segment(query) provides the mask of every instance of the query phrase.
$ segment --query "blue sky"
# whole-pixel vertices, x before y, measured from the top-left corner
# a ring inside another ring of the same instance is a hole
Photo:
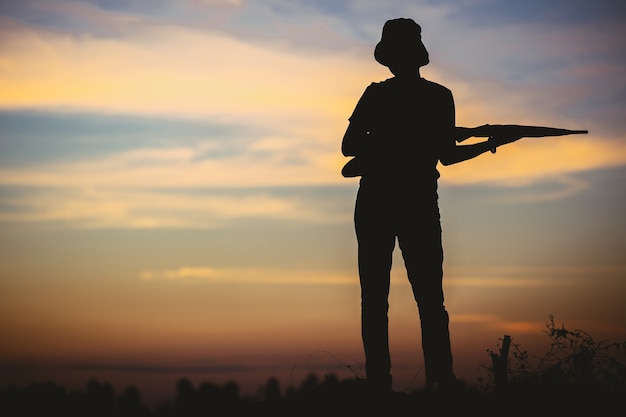
[[[360,356],[355,240],[351,213],[359,180],[341,178],[340,142],[350,113],[367,84],[391,76],[371,55],[386,19],[409,16],[421,24],[431,59],[422,76],[447,86],[454,93],[458,126],[515,123],[590,130],[588,135],[523,140],[460,165],[441,168],[440,198],[446,255],[446,288],[455,345],[468,370],[505,331],[529,343],[538,340],[548,315],[609,338],[626,339],[624,312],[626,177],[626,43],[624,33],[626,6],[620,1],[314,1],[163,0],[157,1],[0,1],[0,219],[0,284],[1,302],[0,337],[13,342],[0,349],[1,363],[29,360],[162,364],[165,357],[177,357],[176,366],[192,366],[183,358],[204,355],[234,366],[255,356],[240,346],[291,359],[275,367],[288,370],[317,348],[356,358]],[[395,262],[392,310],[399,360],[410,376],[419,368],[418,341],[402,336],[418,314],[407,295],[401,262]],[[129,340],[116,346],[86,337],[97,332],[103,340]]]

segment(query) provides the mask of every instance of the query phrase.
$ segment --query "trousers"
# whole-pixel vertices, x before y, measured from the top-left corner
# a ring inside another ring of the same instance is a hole
[[[412,184],[392,187],[380,184],[368,185],[362,181],[358,191],[354,214],[355,229],[358,243],[358,268],[361,291],[361,316],[362,338],[365,356],[367,380],[391,388],[391,360],[389,351],[388,320],[390,277],[392,265],[392,255],[397,239],[419,314],[426,381],[430,383],[447,382],[454,378],[449,330],[449,317],[444,305],[444,297],[442,285],[443,263],[442,235],[436,187],[416,187]]]

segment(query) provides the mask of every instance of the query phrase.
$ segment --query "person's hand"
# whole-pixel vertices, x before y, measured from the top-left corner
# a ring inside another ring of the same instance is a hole
[[[491,146],[491,153],[495,153],[497,147],[502,145],[514,142],[522,138],[523,136],[511,134],[502,134],[500,135],[493,135],[488,138],[488,142]]]

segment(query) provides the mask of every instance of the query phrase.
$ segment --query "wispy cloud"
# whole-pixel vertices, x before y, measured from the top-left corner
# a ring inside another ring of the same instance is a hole
[[[523,139],[513,144],[506,145],[498,149],[497,155],[486,154],[472,161],[442,168],[443,176],[443,181],[457,184],[470,183],[487,183],[491,182],[513,186],[526,185],[546,180],[561,179],[572,173],[623,166],[626,161],[626,137],[621,137],[614,140],[604,140],[594,136],[592,131],[590,136],[582,138],[574,136],[568,136],[555,138]]]
[[[451,315],[450,319],[453,324],[480,326],[484,329],[490,329],[507,334],[518,336],[526,334],[536,334],[542,330],[545,326],[545,322],[537,321],[519,321],[511,320],[501,316],[484,314],[462,313]]]
[[[219,268],[204,266],[197,266],[163,270],[144,270],[139,275],[143,281],[166,280],[182,281],[189,280],[194,281],[225,282],[237,284],[246,283],[252,283],[272,285],[277,284],[304,285],[335,284],[346,284],[355,285],[355,280],[353,274],[342,274],[335,272],[314,271],[309,269],[296,270],[284,269],[235,268]]]
[[[226,282],[236,284],[249,283],[307,285],[331,284],[356,285],[358,281],[354,271],[275,268],[243,267],[218,267],[203,265],[183,266],[171,269],[147,269],[140,272],[139,277],[145,281],[181,281]],[[575,287],[584,283],[590,274],[603,274],[610,277],[625,273],[623,268],[610,267],[589,269],[578,267],[574,268],[547,266],[538,267],[517,265],[481,268],[465,266],[461,269],[453,267],[446,270],[445,285],[451,287],[474,287],[488,289],[517,288],[533,288],[537,289]],[[394,268],[392,272],[392,282],[396,285],[409,285],[403,268]]]
[[[350,213],[335,213],[327,208],[328,204],[314,205],[314,197],[301,193],[289,197],[263,190],[226,193],[218,191],[192,190],[186,193],[169,189],[155,190],[142,190],[95,187],[76,188],[58,188],[22,192],[0,197],[0,222],[22,223],[27,222],[59,222],[71,227],[92,228],[129,228],[134,229],[157,228],[212,228],[233,225],[243,219],[272,219],[286,221],[319,223],[350,222]]]
[[[389,77],[388,71],[374,62],[370,54],[382,24],[369,15],[374,9],[377,16],[402,12],[423,17],[434,62],[424,70],[427,77],[451,87],[456,98],[458,124],[471,126],[486,123],[524,123],[590,130],[589,136],[524,140],[467,163],[442,168],[442,182],[459,185],[479,183],[521,188],[520,199],[555,199],[585,191],[586,184],[572,179],[572,173],[626,165],[626,137],[605,121],[619,119],[620,97],[600,103],[597,95],[626,86],[620,60],[610,57],[624,46],[608,32],[595,32],[583,25],[578,33],[568,24],[550,29],[540,26],[531,34],[524,25],[488,25],[471,29],[467,15],[462,20],[449,5],[410,7],[361,3],[352,10],[364,20],[349,24],[339,8],[322,11],[312,6],[283,9],[269,8],[262,15],[271,22],[281,22],[280,31],[261,38],[249,35],[260,30],[254,25],[246,35],[242,25],[256,6],[235,2],[189,2],[169,21],[163,17],[175,6],[166,2],[154,14],[100,9],[94,5],[57,2],[36,5],[40,13],[50,13],[50,25],[36,25],[6,17],[1,18],[0,109],[36,108],[51,112],[92,112],[103,116],[119,114],[187,120],[208,118],[246,127],[248,136],[233,146],[231,136],[218,134],[191,145],[176,137],[152,146],[145,140],[102,156],[35,161],[0,168],[0,184],[9,188],[28,187],[31,193],[4,195],[0,218],[4,221],[76,220],[83,225],[117,225],[121,227],[179,227],[195,222],[201,226],[226,218],[246,215],[314,219],[323,216],[318,208],[260,191],[235,197],[172,195],[171,190],[246,188],[357,184],[338,175],[345,160],[338,149],[348,118],[362,91],[371,82]],[[522,188],[545,181],[563,183],[561,191],[540,195]],[[194,23],[192,8],[220,10],[205,26]],[[313,38],[320,24],[334,37],[334,48]],[[300,19],[312,26],[288,39],[280,39]],[[63,15],[80,16],[90,29],[81,31],[67,22]],[[315,10],[317,21],[308,21],[303,10]],[[516,67],[506,63],[510,54],[518,54]],[[602,57],[591,62],[582,59],[593,52]],[[18,148],[17,137],[0,138]],[[516,39],[514,51],[505,39]],[[480,49],[483,41],[491,45],[488,51]],[[594,118],[601,107],[606,117]],[[200,216],[201,209],[216,216]],[[499,42],[492,39],[497,28]],[[225,24],[231,18],[240,23]],[[598,108],[584,107],[595,102]],[[584,39],[591,31],[594,39]]]
[[[352,57],[331,52],[288,51],[245,42],[218,31],[161,24],[138,24],[133,33],[119,39],[102,38],[30,27],[11,20],[3,19],[2,30],[3,73],[0,84],[4,92],[0,104],[3,108],[37,107],[63,108],[86,111],[177,115],[183,117],[199,117],[209,115],[243,121],[249,124],[263,125],[269,117],[272,122],[316,118],[333,114],[346,114],[354,93],[344,80],[355,78],[351,70],[358,65],[347,65]]]

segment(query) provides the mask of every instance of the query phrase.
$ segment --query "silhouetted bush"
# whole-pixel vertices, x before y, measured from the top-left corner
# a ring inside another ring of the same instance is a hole
[[[487,379],[479,379],[485,395],[495,395],[494,401],[501,403],[518,403],[518,409],[531,412],[534,406],[541,404],[541,409],[545,412],[584,414],[596,415],[601,411],[626,410],[626,365],[623,361],[626,357],[626,342],[597,341],[587,332],[577,329],[572,331],[556,325],[553,316],[549,316],[545,332],[550,340],[550,347],[543,357],[533,358],[517,344],[512,344],[511,358],[508,362],[508,378],[504,386],[496,387],[493,365],[483,366],[488,372]],[[492,358],[499,354],[488,349],[487,351]]]

